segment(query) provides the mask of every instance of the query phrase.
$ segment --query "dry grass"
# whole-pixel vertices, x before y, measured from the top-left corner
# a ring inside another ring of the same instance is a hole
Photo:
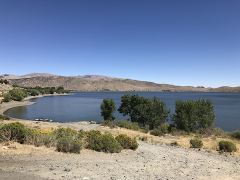
[[[142,132],[121,128],[117,128],[111,129],[108,127],[97,125],[98,126],[93,126],[94,129],[103,132],[108,132],[116,136],[120,134],[126,134],[130,137],[132,138],[136,138],[139,140],[143,140],[153,144],[165,144],[169,145],[174,142],[178,142],[176,143],[181,147],[186,148],[190,148],[190,140],[196,137],[196,135],[195,134],[178,136],[166,135],[161,137],[153,136],[148,133],[148,134]],[[85,125],[77,123],[57,123],[39,122],[37,123],[33,121],[21,120],[10,120],[6,121],[2,122],[5,123],[20,122],[29,127],[41,130],[41,132],[46,133],[50,132],[58,128],[63,127],[67,127],[72,128],[76,130],[81,130],[79,129],[88,130],[88,129],[90,125]],[[226,140],[235,143],[237,147],[237,152],[233,154],[240,157],[240,141],[236,139],[234,139],[230,137],[221,137],[211,136],[209,137],[204,137],[200,139],[203,141],[203,149],[209,151],[216,153],[217,153],[218,146],[218,142],[222,140]]]
[[[20,144],[16,142],[9,142],[5,143],[0,143],[0,154],[1,156],[6,155],[30,155],[28,154],[35,155],[44,155],[53,153],[57,153],[56,152],[54,148],[47,148],[43,146],[39,147],[36,147],[32,145]]]
[[[134,131],[122,128],[118,128],[112,129],[105,127],[101,127],[102,131],[106,131],[111,133],[115,135],[123,134],[127,134],[129,136],[133,138],[135,137],[139,139],[141,139],[144,137],[146,137],[148,142],[155,144],[166,144],[170,145],[172,143],[177,142],[180,147],[186,148],[190,148],[190,140],[196,137],[196,135],[194,134],[188,135],[174,136],[170,135],[166,135],[161,137],[153,136],[152,135],[143,133],[138,131]],[[225,140],[230,141],[236,144],[237,148],[238,149],[236,153],[234,153],[235,155],[240,156],[240,141],[236,139],[234,139],[230,137],[226,137],[222,138],[223,137],[210,136],[212,137],[205,137],[200,139],[203,141],[203,149],[213,152],[217,152],[218,148],[218,142]]]

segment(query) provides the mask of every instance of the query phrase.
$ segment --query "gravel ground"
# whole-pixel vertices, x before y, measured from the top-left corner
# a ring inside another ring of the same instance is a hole
[[[240,158],[229,155],[220,155],[197,150],[187,149],[163,145],[153,145],[149,143],[141,142],[137,151],[126,150],[118,154],[110,154],[94,152],[89,150],[84,150],[79,154],[65,154],[54,152],[45,154],[43,153],[36,153],[24,155],[0,155],[0,180],[32,179],[36,180],[41,179],[81,179],[85,180],[96,179],[107,179],[111,180],[118,179],[134,179],[149,180],[153,179],[160,180],[166,180],[177,179],[181,180],[204,179],[215,179],[219,180],[234,179],[240,179]]]

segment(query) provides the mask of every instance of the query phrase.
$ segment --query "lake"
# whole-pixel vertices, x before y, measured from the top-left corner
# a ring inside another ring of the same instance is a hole
[[[116,103],[118,107],[120,104],[121,96],[125,94],[129,94],[131,93],[115,92],[80,92],[69,95],[63,96],[51,96],[33,99],[31,100],[37,103],[27,106],[17,107],[7,110],[4,114],[9,115],[7,116],[23,119],[27,119],[32,120],[38,118],[45,118],[52,119],[58,122],[73,122],[82,121],[93,120],[98,122],[102,120],[100,113],[100,105],[103,99],[108,98],[112,98]],[[137,94],[141,96],[148,97],[158,97],[165,102],[173,114],[176,100],[197,99],[202,98],[211,100],[214,104],[216,116],[216,126],[228,131],[240,129],[240,93],[203,93],[181,92],[134,92],[133,94]],[[115,113],[117,119],[126,119],[118,113]]]

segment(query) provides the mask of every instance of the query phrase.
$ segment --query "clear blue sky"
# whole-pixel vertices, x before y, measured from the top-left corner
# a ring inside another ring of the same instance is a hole
[[[240,0],[234,0],[135,0],[34,0],[0,0],[0,73],[23,74],[34,72],[45,72],[63,75],[95,74],[152,81],[160,83],[168,83],[180,85],[191,85],[220,86],[225,85],[240,86]]]

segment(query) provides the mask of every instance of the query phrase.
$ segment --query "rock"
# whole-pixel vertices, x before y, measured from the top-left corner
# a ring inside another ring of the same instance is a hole
[[[51,171],[55,170],[55,168],[51,167],[48,169]]]
[[[5,146],[3,146],[2,149],[4,150],[8,150],[9,148]]]
[[[17,146],[12,144],[7,147],[10,149],[17,149]]]
[[[65,167],[64,171],[66,172],[70,172],[72,170],[70,169]]]
[[[87,177],[83,177],[83,180],[89,180],[91,178]]]

